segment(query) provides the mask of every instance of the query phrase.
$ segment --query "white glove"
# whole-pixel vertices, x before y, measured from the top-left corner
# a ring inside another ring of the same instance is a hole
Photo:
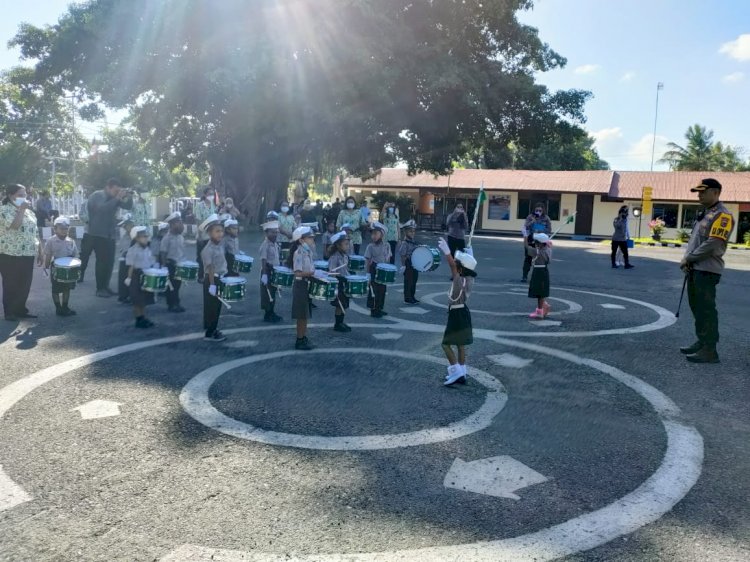
[[[130,287],[131,283],[131,278],[127,277],[124,281],[125,286]]]
[[[465,248],[464,248],[463,252],[468,255],[473,256],[473,248],[471,247],[467,247]]]
[[[267,286],[268,284],[268,278],[267,274],[262,274],[261,277],[261,281],[262,285]]]
[[[450,255],[451,253],[450,249],[445,239],[441,238],[440,238],[438,242],[438,246],[441,251],[446,255]]]
[[[209,286],[208,291],[211,296],[216,296],[217,292],[217,288],[215,284],[214,286],[213,284]]]
[[[404,273],[406,269],[406,267],[405,266],[401,266],[399,270],[400,275],[401,274],[405,274]]]

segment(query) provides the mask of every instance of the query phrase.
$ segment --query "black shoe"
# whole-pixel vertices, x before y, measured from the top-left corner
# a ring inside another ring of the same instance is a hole
[[[19,317],[12,315],[5,315],[4,317],[5,321],[13,322],[17,322],[21,319]]]
[[[151,324],[145,318],[141,317],[142,318],[137,318],[135,322],[135,327],[139,329],[146,329],[151,327]]]
[[[272,316],[268,313],[266,313],[263,318],[263,320],[264,322],[273,323],[274,321]]]
[[[635,266],[631,264],[626,264],[624,267],[624,269],[633,269]]]
[[[66,316],[73,316],[77,315],[76,311],[73,310],[67,307],[64,307],[64,311]]]
[[[346,332],[350,331],[350,328],[348,331],[343,323],[336,323],[333,328],[335,330],[333,331],[342,332]]]
[[[185,311],[185,309],[179,305],[177,305],[168,308],[168,311],[174,313],[184,313]]]
[[[612,269],[618,269],[619,267],[618,265],[614,264],[612,265]]]
[[[103,290],[99,290],[96,292],[96,296],[102,298],[110,298],[112,295],[108,292],[110,291]]]
[[[687,355],[695,354],[703,348],[703,344],[699,341],[696,341],[695,343],[689,346],[680,348],[680,353]]]
[[[59,316],[66,316],[65,312],[64,314],[64,310],[61,306],[57,306],[59,307],[56,307],[56,315]]]
[[[371,317],[377,318],[381,318],[383,317],[383,313],[380,311],[375,310],[371,310]]]
[[[221,332],[218,330],[216,330],[213,335],[212,339],[214,340],[212,341],[219,342],[224,341],[227,339],[225,335]]]
[[[704,347],[696,353],[685,356],[689,362],[696,363],[720,363],[719,357],[715,349],[712,349],[708,347]]]
[[[309,341],[307,337],[302,338],[297,338],[295,345],[295,350],[312,350],[316,348]]]
[[[341,327],[343,327],[345,332],[351,332],[352,330],[352,328],[343,322],[341,323]]]
[[[280,316],[275,314],[272,314],[271,318],[271,322],[273,323],[277,323],[282,321],[284,319]]]
[[[384,310],[379,311],[381,312],[382,316],[387,316],[388,314],[389,313]]]
[[[421,302],[416,299],[405,299],[405,301],[403,301],[407,304],[411,304],[413,305],[415,304],[419,304],[419,302]]]

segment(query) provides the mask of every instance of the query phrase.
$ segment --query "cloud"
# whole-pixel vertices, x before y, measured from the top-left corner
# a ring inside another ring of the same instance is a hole
[[[735,83],[741,81],[744,77],[744,73],[739,71],[726,75],[721,80],[726,83]]]
[[[735,40],[725,43],[720,47],[719,52],[728,56],[738,61],[750,61],[750,34],[742,34]]]
[[[628,71],[620,78],[620,82],[629,82],[633,80],[637,74],[633,71]]]
[[[600,65],[594,64],[586,64],[581,66],[576,67],[574,71],[577,74],[590,74],[594,73],[600,69]]]
[[[621,139],[623,135],[621,127],[610,127],[612,128],[607,128],[597,131],[591,132],[591,136],[595,139],[597,143],[605,143],[610,142],[614,140]]]

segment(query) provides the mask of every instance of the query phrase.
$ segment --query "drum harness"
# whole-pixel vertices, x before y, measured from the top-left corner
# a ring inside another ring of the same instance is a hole
[[[464,278],[461,285],[461,289],[459,293],[456,298],[452,298],[452,291],[453,287],[449,290],[448,294],[449,306],[448,304],[449,311],[453,309],[458,309],[465,308],[465,303],[457,304],[453,304],[460,300],[464,292],[466,283],[466,279]]]

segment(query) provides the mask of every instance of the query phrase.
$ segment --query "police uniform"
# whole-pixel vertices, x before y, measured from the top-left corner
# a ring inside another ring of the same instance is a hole
[[[366,247],[364,257],[370,261],[369,271],[371,279],[375,279],[377,264],[381,263],[386,264],[390,263],[390,247],[382,237],[378,243],[372,242]],[[372,297],[368,297],[368,306],[372,311],[372,315],[377,316],[382,315],[385,301],[387,286],[381,283],[371,282]],[[380,228],[380,229],[385,236],[385,228]]]
[[[705,210],[705,214],[694,225],[684,258],[688,265],[687,276],[687,285],[689,305],[694,316],[697,341],[692,347],[681,349],[687,354],[689,360],[699,362],[717,362],[716,346],[719,340],[718,317],[716,306],[716,287],[719,283],[724,269],[723,257],[727,248],[727,243],[734,226],[734,218],[728,209],[720,201]],[[691,191],[702,191],[706,188],[702,184]]]
[[[265,311],[264,321],[270,321],[277,322],[282,319],[275,312],[275,303],[277,296],[277,288],[270,283],[271,276],[275,267],[280,265],[280,247],[278,242],[273,242],[266,238],[262,243],[259,250],[259,258],[261,261],[261,276],[266,275],[266,285],[261,282],[260,293],[260,301],[261,309]]]
[[[403,264],[405,268],[404,273],[404,302],[411,304],[415,304],[418,302],[415,296],[419,273],[413,266],[411,260],[413,252],[418,246],[415,240],[406,237],[402,240],[399,252]]]
[[[311,301],[309,295],[309,278],[295,276],[292,292],[292,318],[296,320],[304,320],[310,318],[312,313],[311,306]],[[315,273],[314,261],[314,257],[311,250],[305,248],[300,245],[293,254],[293,268],[294,272]]]
[[[214,279],[209,279],[206,272],[203,285],[203,300],[204,304],[203,317],[205,334],[206,338],[211,338],[220,333],[218,329],[222,303],[217,297],[210,294],[209,289],[211,285],[217,285],[220,278],[227,274],[228,270],[224,250],[224,245],[220,242],[217,244],[210,240],[201,251],[201,259],[205,273],[211,266],[214,272]],[[207,227],[212,227],[213,223]]]
[[[179,293],[182,281],[175,278],[177,264],[185,260],[185,244],[183,235],[169,232],[162,239],[160,247],[160,261],[163,259],[162,265],[167,267],[169,274],[170,285],[165,293],[166,302],[170,311],[181,311],[185,310],[181,307]]]

